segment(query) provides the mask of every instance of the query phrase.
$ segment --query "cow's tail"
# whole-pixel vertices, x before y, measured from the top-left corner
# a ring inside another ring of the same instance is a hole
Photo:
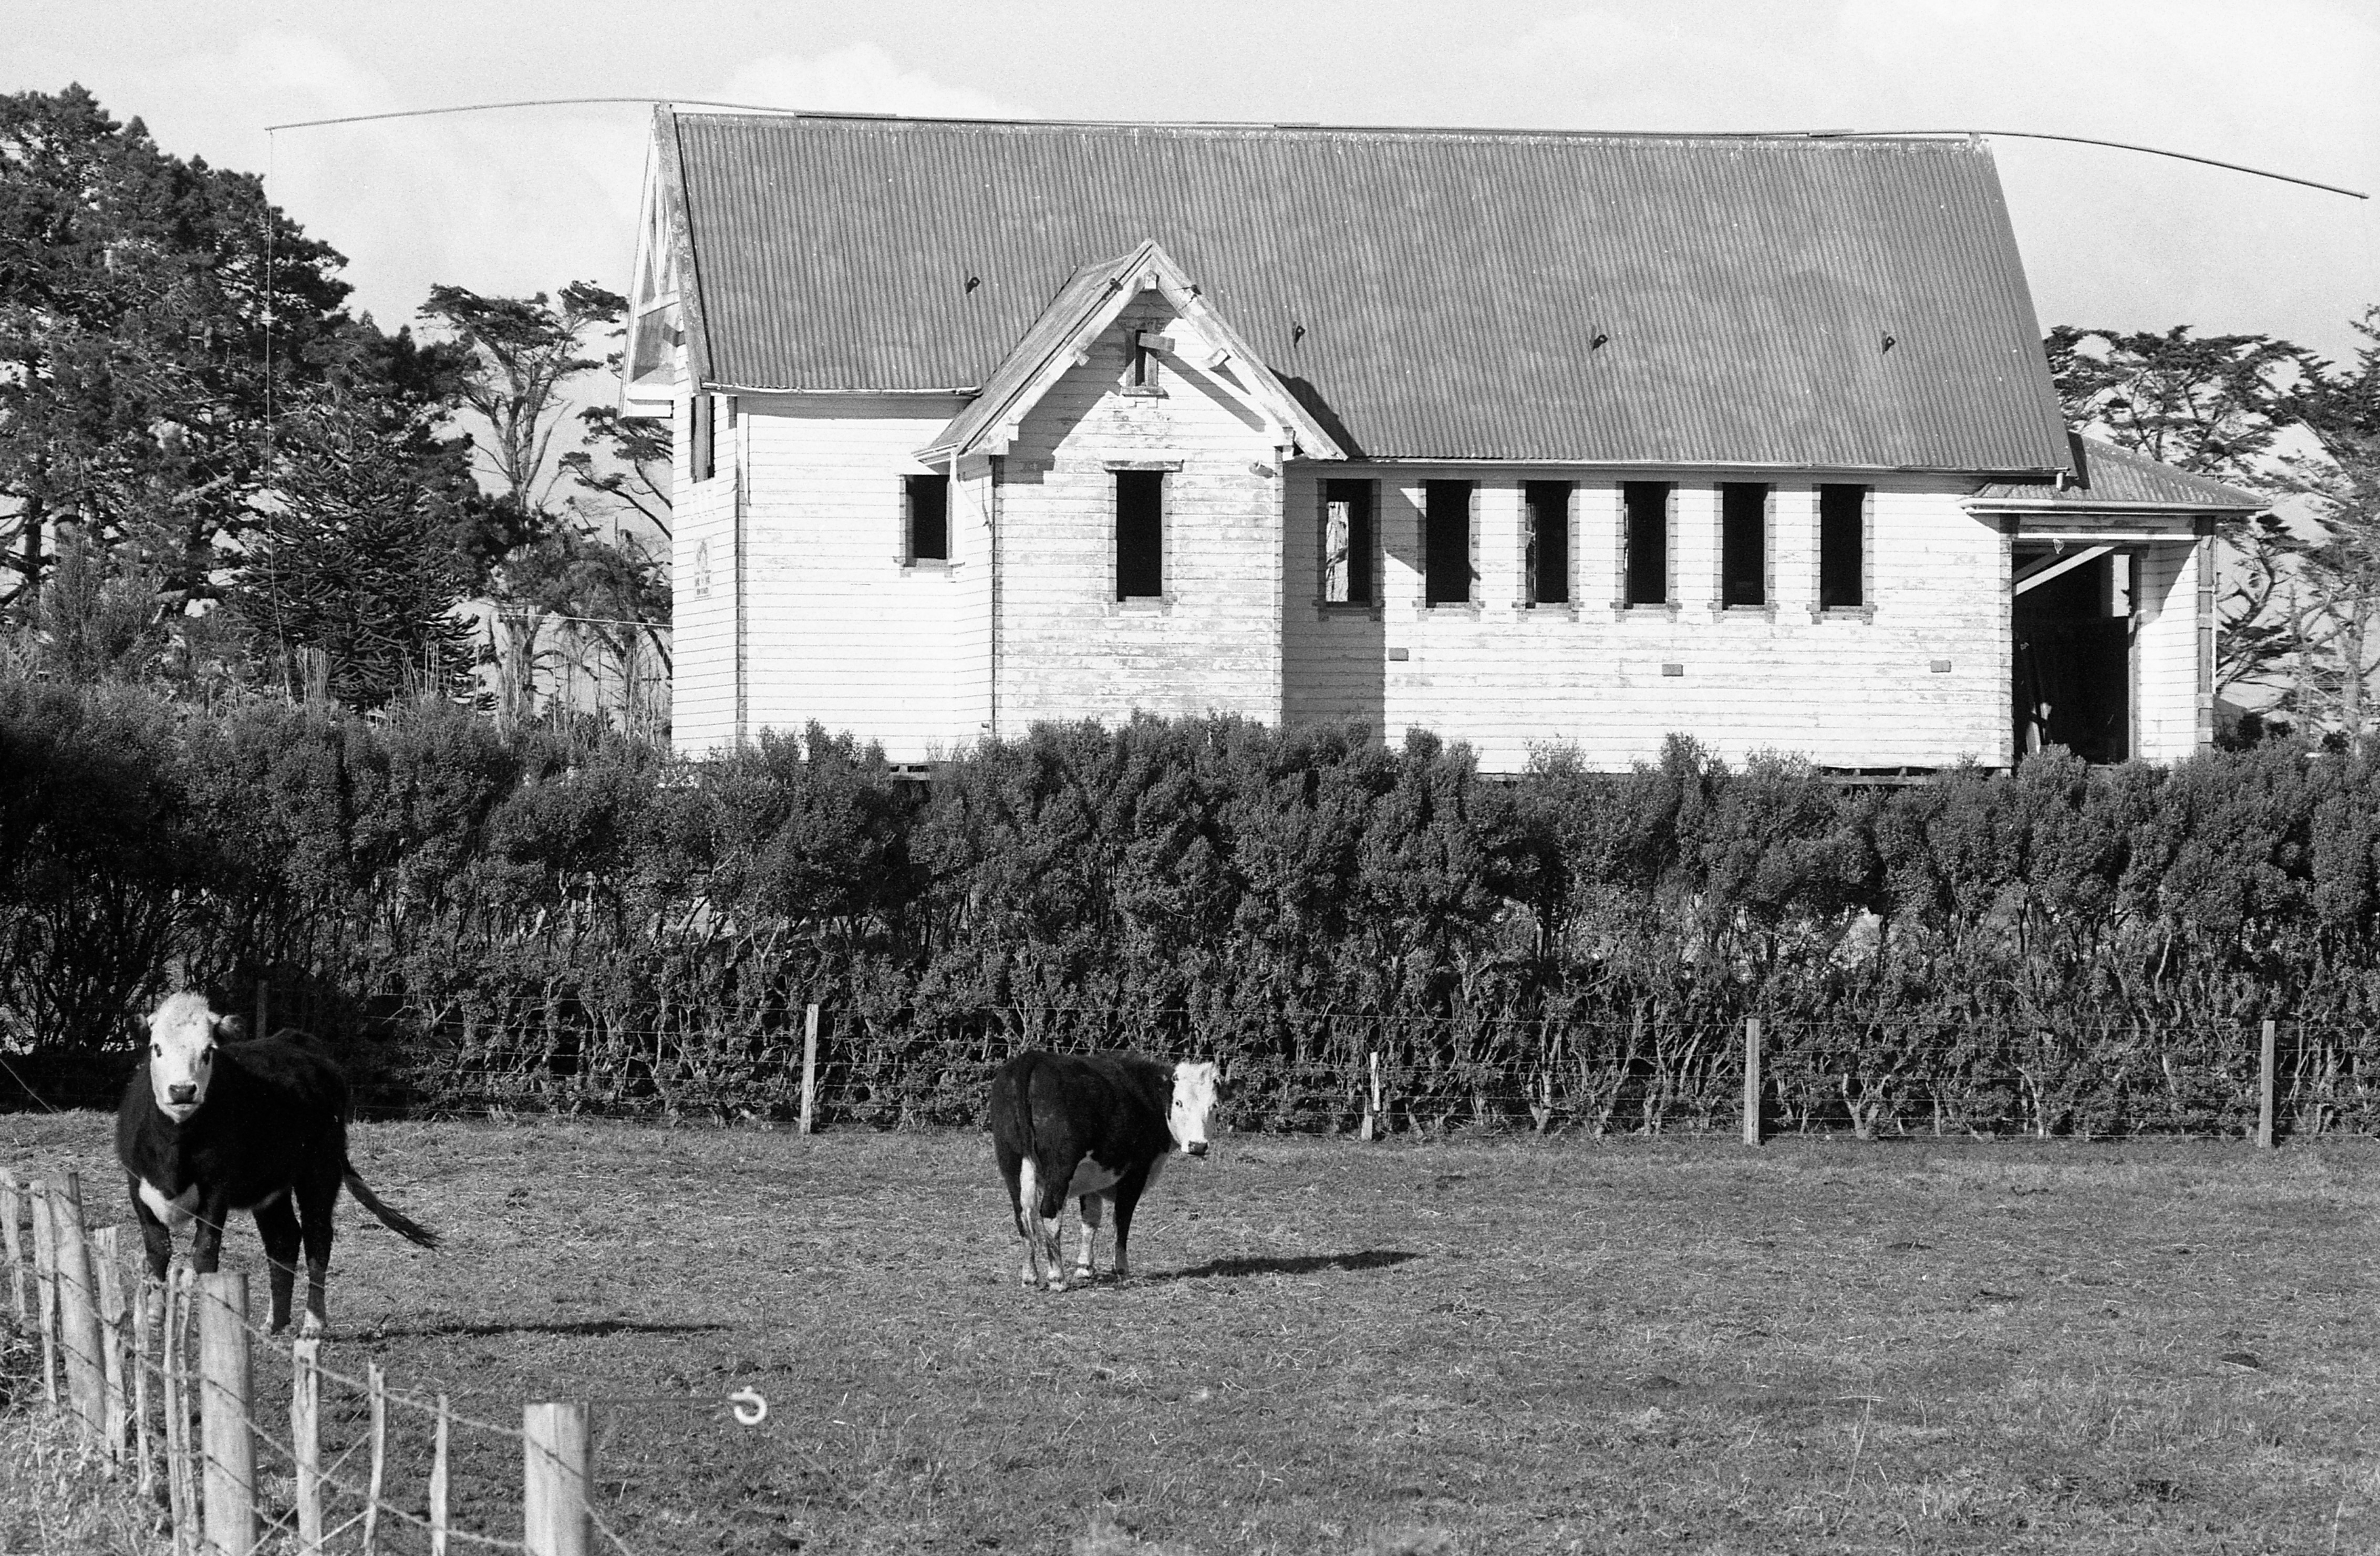
[[[438,1234],[384,1203],[366,1185],[350,1163],[345,1166],[343,1179],[345,1185],[353,1197],[384,1225],[416,1245],[433,1249],[439,1246],[441,1240]]]

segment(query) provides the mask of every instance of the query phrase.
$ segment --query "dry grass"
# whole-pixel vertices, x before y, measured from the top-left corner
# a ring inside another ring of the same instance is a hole
[[[460,1409],[505,1422],[530,1398],[683,1396],[687,1404],[615,1404],[599,1414],[599,1508],[636,1551],[1008,1551],[1134,1556],[1259,1551],[1431,1556],[1495,1551],[2350,1551],[2380,1548],[2380,1355],[2372,1322],[2380,1146],[2325,1141],[2263,1158],[2235,1143],[1776,1144],[1755,1154],[1718,1141],[1385,1143],[1232,1137],[1206,1167],[1171,1170],[1137,1229],[1135,1282],[1052,1295],[1020,1292],[1003,1198],[981,1136],[711,1132],[548,1121],[363,1128],[358,1161],[387,1197],[453,1234],[444,1253],[420,1254],[346,1206],[326,1362],[352,1372],[378,1359],[399,1386],[452,1392]],[[517,1533],[518,1445],[464,1431],[456,1483],[463,1521],[494,1535]],[[112,1183],[102,1120],[16,1121],[0,1163]],[[427,1429],[401,1411],[393,1493],[419,1507]],[[698,1403],[748,1384],[770,1395],[771,1421],[749,1431]],[[261,1267],[252,1232],[237,1231],[232,1261]],[[334,1452],[357,1431],[353,1407],[333,1414]]]

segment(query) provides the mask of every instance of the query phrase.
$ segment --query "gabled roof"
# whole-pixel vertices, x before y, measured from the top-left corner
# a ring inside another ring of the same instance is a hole
[[[940,391],[984,386],[1060,289],[1087,264],[1153,236],[1352,456],[2020,473],[2064,468],[2069,452],[1990,153],[1973,138],[1876,140],[914,120],[809,115],[657,115],[659,174],[686,237],[690,369],[706,384],[748,390]]]
[[[1340,447],[1203,298],[1188,277],[1155,240],[1146,240],[1123,256],[1084,268],[1070,279],[989,378],[981,392],[917,456],[929,463],[977,451],[1003,452],[1018,422],[1079,360],[1087,346],[1114,323],[1130,302],[1144,290],[1160,292],[1199,345],[1198,364],[1232,394],[1259,410],[1309,458],[1344,458]]]
[[[2236,486],[2182,470],[2115,444],[2070,432],[2073,475],[2067,482],[1994,482],[1982,487],[1968,501],[1971,505],[1987,507],[2230,513],[2258,513],[2272,506],[2270,501]]]

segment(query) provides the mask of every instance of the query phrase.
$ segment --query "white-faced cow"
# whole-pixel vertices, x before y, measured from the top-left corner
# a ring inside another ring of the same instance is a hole
[[[1086,1282],[1093,1276],[1093,1242],[1104,1202],[1113,1204],[1115,1223],[1114,1275],[1128,1276],[1128,1233],[1135,1206],[1173,1151],[1202,1159],[1208,1151],[1207,1129],[1218,1091],[1219,1067],[1209,1061],[1167,1064],[1120,1054],[1060,1055],[1038,1051],[1017,1055],[1002,1066],[991,1081],[990,1118],[996,1155],[1026,1249],[1020,1279],[1029,1289],[1037,1281],[1037,1265],[1045,1266],[1048,1289],[1064,1290],[1060,1219],[1067,1198],[1076,1199],[1082,1226],[1075,1276]]]
[[[164,1280],[170,1261],[174,1228],[195,1220],[190,1261],[200,1273],[215,1271],[226,1220],[234,1210],[253,1213],[271,1264],[272,1329],[286,1328],[301,1239],[310,1276],[304,1333],[318,1334],[327,1320],[324,1287],[333,1241],[333,1209],[342,1184],[382,1223],[419,1246],[436,1247],[436,1235],[379,1200],[353,1170],[346,1152],[347,1088],[338,1069],[308,1035],[288,1028],[265,1039],[229,1043],[219,1040],[235,1023],[212,1011],[203,995],[185,991],[167,998],[149,1019],[149,1057],[128,1083],[118,1111],[116,1138],[153,1278]]]

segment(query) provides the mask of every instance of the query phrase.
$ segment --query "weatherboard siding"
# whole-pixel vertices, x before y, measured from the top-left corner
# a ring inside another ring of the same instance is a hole
[[[1539,747],[1570,746],[1593,767],[1617,768],[1655,756],[1667,734],[1686,732],[1730,760],[1772,749],[1845,768],[2006,761],[2009,682],[2005,542],[1996,525],[1966,515],[1954,483],[1899,478],[1875,492],[1870,613],[1815,613],[1815,488],[1777,482],[1769,529],[1773,608],[1718,610],[1718,504],[1714,482],[1681,481],[1672,509],[1673,607],[1617,609],[1621,511],[1616,476],[1581,482],[1572,504],[1573,604],[1529,608],[1520,602],[1524,479],[1575,479],[1575,471],[1335,468],[1293,466],[1288,493],[1288,585],[1284,592],[1285,712],[1293,721],[1356,720],[1394,739],[1414,725],[1471,743],[1488,771],[1518,770]],[[1379,604],[1371,611],[1318,604],[1320,480],[1350,475],[1378,479],[1381,551]],[[1475,543],[1482,572],[1469,605],[1425,606],[1419,545],[1425,480],[1475,479]],[[1664,479],[1650,468],[1627,479]]]
[[[910,457],[948,419],[954,405],[851,398],[825,401],[746,396],[735,429],[734,457],[744,483],[746,734],[801,731],[810,723],[880,743],[893,760],[919,760],[946,752],[977,734],[958,695],[974,597],[971,572],[980,571],[981,526],[962,523],[953,502],[950,564],[911,564],[906,557],[904,476],[932,473]],[[680,746],[705,749],[722,742],[688,732]],[[719,460],[726,468],[731,449],[722,425]]]
[[[1172,313],[1148,301],[1127,311],[1025,417],[1001,466],[998,732],[1014,736],[1035,721],[1094,718],[1118,723],[1138,711],[1174,716],[1224,711],[1275,723],[1281,716],[1280,477],[1269,429],[1213,375],[1168,354],[1159,360],[1157,395],[1125,393],[1131,331],[1162,329]],[[1165,466],[1162,599],[1116,599],[1115,468]]]
[[[2198,705],[2197,553],[2200,541],[2191,545],[2159,544],[2142,547],[2134,563],[2136,625],[2133,645],[2139,758],[2168,762],[2187,757],[2198,748]]]

